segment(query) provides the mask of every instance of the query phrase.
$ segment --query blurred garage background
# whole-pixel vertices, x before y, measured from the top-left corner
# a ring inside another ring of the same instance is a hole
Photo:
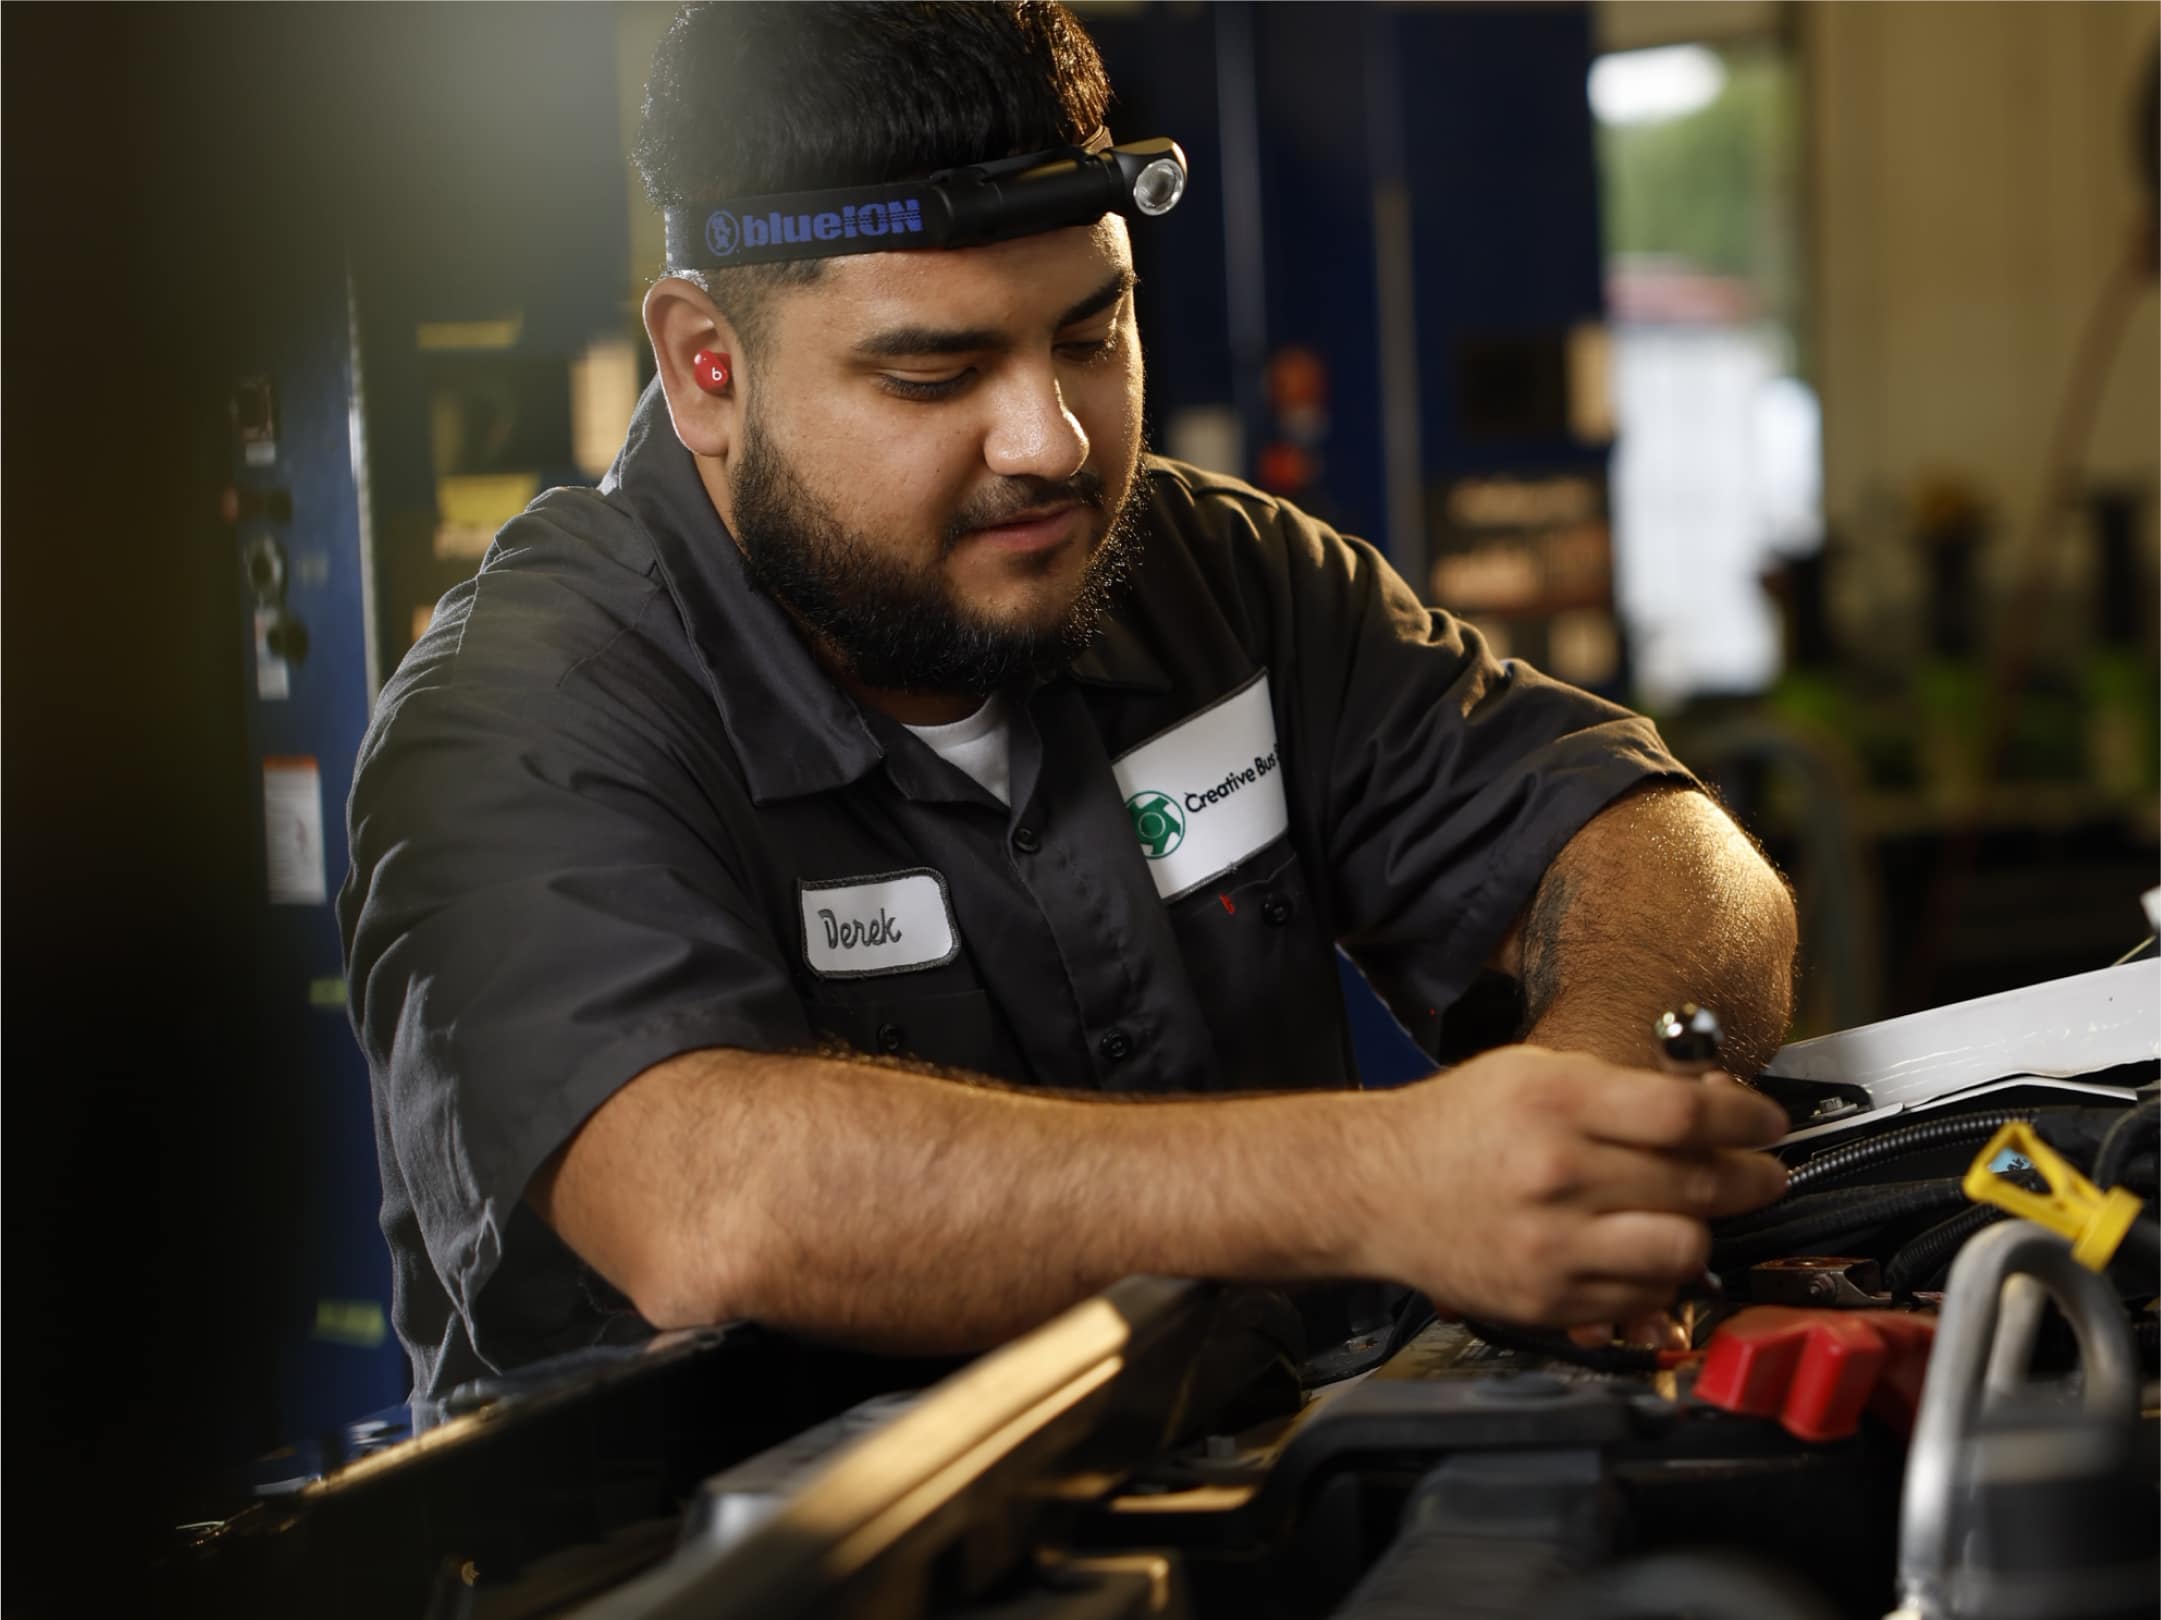
[[[1156,446],[1251,479],[1382,545],[1409,579],[1521,657],[1646,708],[1788,869],[1804,899],[1803,1035],[2108,964],[2144,935],[2137,895],[2157,882],[2156,480],[2161,441],[2155,288],[2156,8],[2147,4],[1154,4],[1081,5],[1112,69],[1118,136],[1174,135],[1195,164],[1186,205],[1137,242]],[[5,869],[7,1368],[10,1605],[80,1589],[115,1545],[150,1546],[191,1478],[325,1434],[407,1389],[388,1315],[364,1068],[348,1032],[330,897],[343,873],[342,799],[372,694],[501,522],[545,486],[600,476],[651,366],[636,315],[660,236],[622,156],[667,6],[8,7],[5,13]],[[1375,1081],[1402,1078],[1402,1052],[1370,1013],[1362,1032]]]

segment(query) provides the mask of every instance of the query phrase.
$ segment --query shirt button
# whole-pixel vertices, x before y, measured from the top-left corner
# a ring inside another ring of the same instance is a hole
[[[1133,1043],[1129,1035],[1121,1030],[1113,1029],[1102,1036],[1099,1042],[1099,1052],[1106,1061],[1114,1063],[1121,1062],[1131,1055]]]
[[[1289,922],[1295,912],[1293,902],[1283,894],[1271,892],[1263,897],[1261,908],[1264,921],[1271,926],[1280,927]]]
[[[1040,836],[1032,826],[1023,825],[1013,830],[1012,839],[1013,846],[1023,854],[1034,854],[1040,849]]]
[[[880,1025],[876,1033],[877,1044],[884,1053],[893,1054],[900,1052],[905,1044],[905,1031],[897,1024],[888,1022]]]

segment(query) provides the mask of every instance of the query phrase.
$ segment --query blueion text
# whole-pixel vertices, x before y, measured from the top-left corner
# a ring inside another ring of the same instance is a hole
[[[919,199],[908,198],[886,203],[868,203],[810,214],[782,214],[778,212],[740,218],[726,210],[717,210],[708,217],[706,235],[708,248],[717,256],[732,256],[738,249],[919,232],[923,230]]]

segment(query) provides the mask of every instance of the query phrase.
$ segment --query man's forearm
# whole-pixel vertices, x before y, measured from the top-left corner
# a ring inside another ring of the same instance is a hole
[[[670,1060],[636,1077],[599,1108],[534,1180],[527,1197],[576,1252],[662,1327],[745,1317],[878,1349],[929,1351],[976,1349],[1031,1326],[1123,1275],[1145,1272],[1262,1281],[1365,1277],[1400,1281],[1458,1310],[1557,1325],[1618,1319],[1659,1305],[1705,1262],[1708,1220],[1774,1199],[1786,1181],[1777,1163],[1748,1150],[1783,1125],[1777,1108],[1737,1087],[1695,1087],[1579,1054],[1507,1048],[1398,1090],[1137,1102],[1015,1091],[841,1059],[709,1051]]]
[[[1743,832],[1709,799],[1693,790],[1659,786],[1626,797],[1587,823],[1551,864],[1520,927],[1520,964],[1529,1024],[1527,1039],[1537,1044],[1591,1051],[1618,1062],[1655,1063],[1651,1022],[1663,1008],[1691,999],[1713,1007],[1724,1025],[1726,1066],[1744,1075],[1759,1069],[1781,1044],[1790,1017],[1796,924],[1788,889]]]
[[[933,1352],[981,1347],[1033,1325],[1122,1276],[1143,1272],[1281,1280],[1342,1274],[1363,1214],[1345,1206],[1360,1097],[1342,1094],[1124,1103],[975,1085],[857,1061],[715,1050],[687,1055],[646,1072],[606,1103],[531,1189],[540,1213],[658,1326],[747,1317],[881,1348]]]

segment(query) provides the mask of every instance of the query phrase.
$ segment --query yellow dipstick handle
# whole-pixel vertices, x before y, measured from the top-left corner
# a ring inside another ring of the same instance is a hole
[[[2036,1222],[2070,1240],[2072,1259],[2096,1273],[2105,1269],[2143,1207],[2143,1200],[2123,1186],[2101,1191],[2042,1140],[2029,1124],[2015,1121],[2002,1126],[1975,1158],[1962,1181],[1962,1191],[1975,1202],[1995,1205],[2021,1218]],[[2026,1159],[2048,1184],[2048,1193],[2035,1193],[1992,1171],[1991,1166],[2006,1149]]]

